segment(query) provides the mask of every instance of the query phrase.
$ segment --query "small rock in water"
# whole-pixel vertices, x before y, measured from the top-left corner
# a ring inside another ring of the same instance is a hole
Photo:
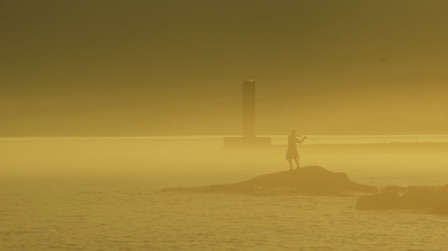
[[[428,213],[441,214],[448,214],[448,185],[441,187],[421,187],[415,186],[407,188],[393,186],[386,188],[380,193],[378,194],[360,197],[357,201],[356,208],[362,210],[396,209],[413,210],[429,210]],[[404,193],[401,196],[397,191]]]

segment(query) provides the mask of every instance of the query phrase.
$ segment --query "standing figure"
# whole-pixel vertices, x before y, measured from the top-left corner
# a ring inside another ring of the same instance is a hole
[[[289,162],[290,168],[291,171],[293,168],[292,160],[294,159],[295,162],[298,170],[300,167],[298,160],[300,159],[299,156],[297,148],[297,143],[301,144],[307,137],[305,136],[300,139],[297,138],[296,131],[294,130],[292,130],[290,135],[288,137],[288,149],[286,155],[286,160]]]

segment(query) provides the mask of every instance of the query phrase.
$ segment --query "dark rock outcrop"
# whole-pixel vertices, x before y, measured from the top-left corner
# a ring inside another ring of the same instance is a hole
[[[428,213],[433,214],[445,215],[448,216],[448,199],[441,201],[434,206],[433,208],[428,211]]]
[[[343,195],[349,193],[373,193],[377,192],[377,188],[372,186],[358,184],[351,181],[345,173],[335,173],[318,166],[309,166],[297,170],[280,172],[259,176],[244,182],[217,185],[183,188],[169,188],[161,190],[169,192],[178,191],[201,192],[236,193],[254,193],[267,194],[280,192],[285,193],[321,195]]]
[[[448,217],[448,185],[445,185],[437,191],[436,190],[436,195],[438,199],[438,200],[435,205],[432,209],[427,212],[433,214],[447,215]]]
[[[427,212],[433,213],[448,214],[448,184],[443,187],[428,187],[430,186],[422,187],[417,186],[411,187],[399,187],[395,186],[386,188],[379,194],[364,196],[359,198],[356,205],[357,209],[364,210],[398,209],[405,210],[430,210]]]
[[[435,199],[431,192],[427,190],[423,189],[417,189],[407,192],[403,196],[395,192],[390,192],[388,191],[373,195],[365,196],[359,198],[356,205],[357,209],[366,210],[389,209],[429,209],[435,203]]]
[[[356,204],[356,208],[362,210],[368,210],[389,209],[395,209],[399,207],[398,204],[398,200],[400,199],[400,195],[398,193],[392,192],[381,192],[383,193],[372,195],[364,196],[359,198]]]

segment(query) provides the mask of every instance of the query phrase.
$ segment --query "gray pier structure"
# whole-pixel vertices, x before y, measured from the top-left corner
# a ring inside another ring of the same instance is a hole
[[[242,94],[242,128],[243,133],[242,137],[224,137],[224,147],[254,147],[271,146],[271,137],[256,137],[256,92],[255,81],[251,80],[245,80],[243,84]]]

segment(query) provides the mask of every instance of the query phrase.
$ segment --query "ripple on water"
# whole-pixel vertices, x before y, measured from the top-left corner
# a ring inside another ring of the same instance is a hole
[[[264,196],[251,196],[232,194],[206,194],[149,192],[147,188],[136,187],[118,183],[111,186],[97,187],[76,185],[53,189],[31,190],[22,189],[20,196],[10,196],[6,193],[2,193],[1,212],[8,212],[0,214],[0,247],[4,247],[8,250],[44,250],[48,249],[69,250],[101,249],[106,250],[135,249],[168,250],[380,250],[404,250],[412,248],[418,250],[441,250],[448,245],[448,236],[445,231],[448,218],[424,214],[416,211],[389,211],[361,212],[355,210],[356,197]]]

